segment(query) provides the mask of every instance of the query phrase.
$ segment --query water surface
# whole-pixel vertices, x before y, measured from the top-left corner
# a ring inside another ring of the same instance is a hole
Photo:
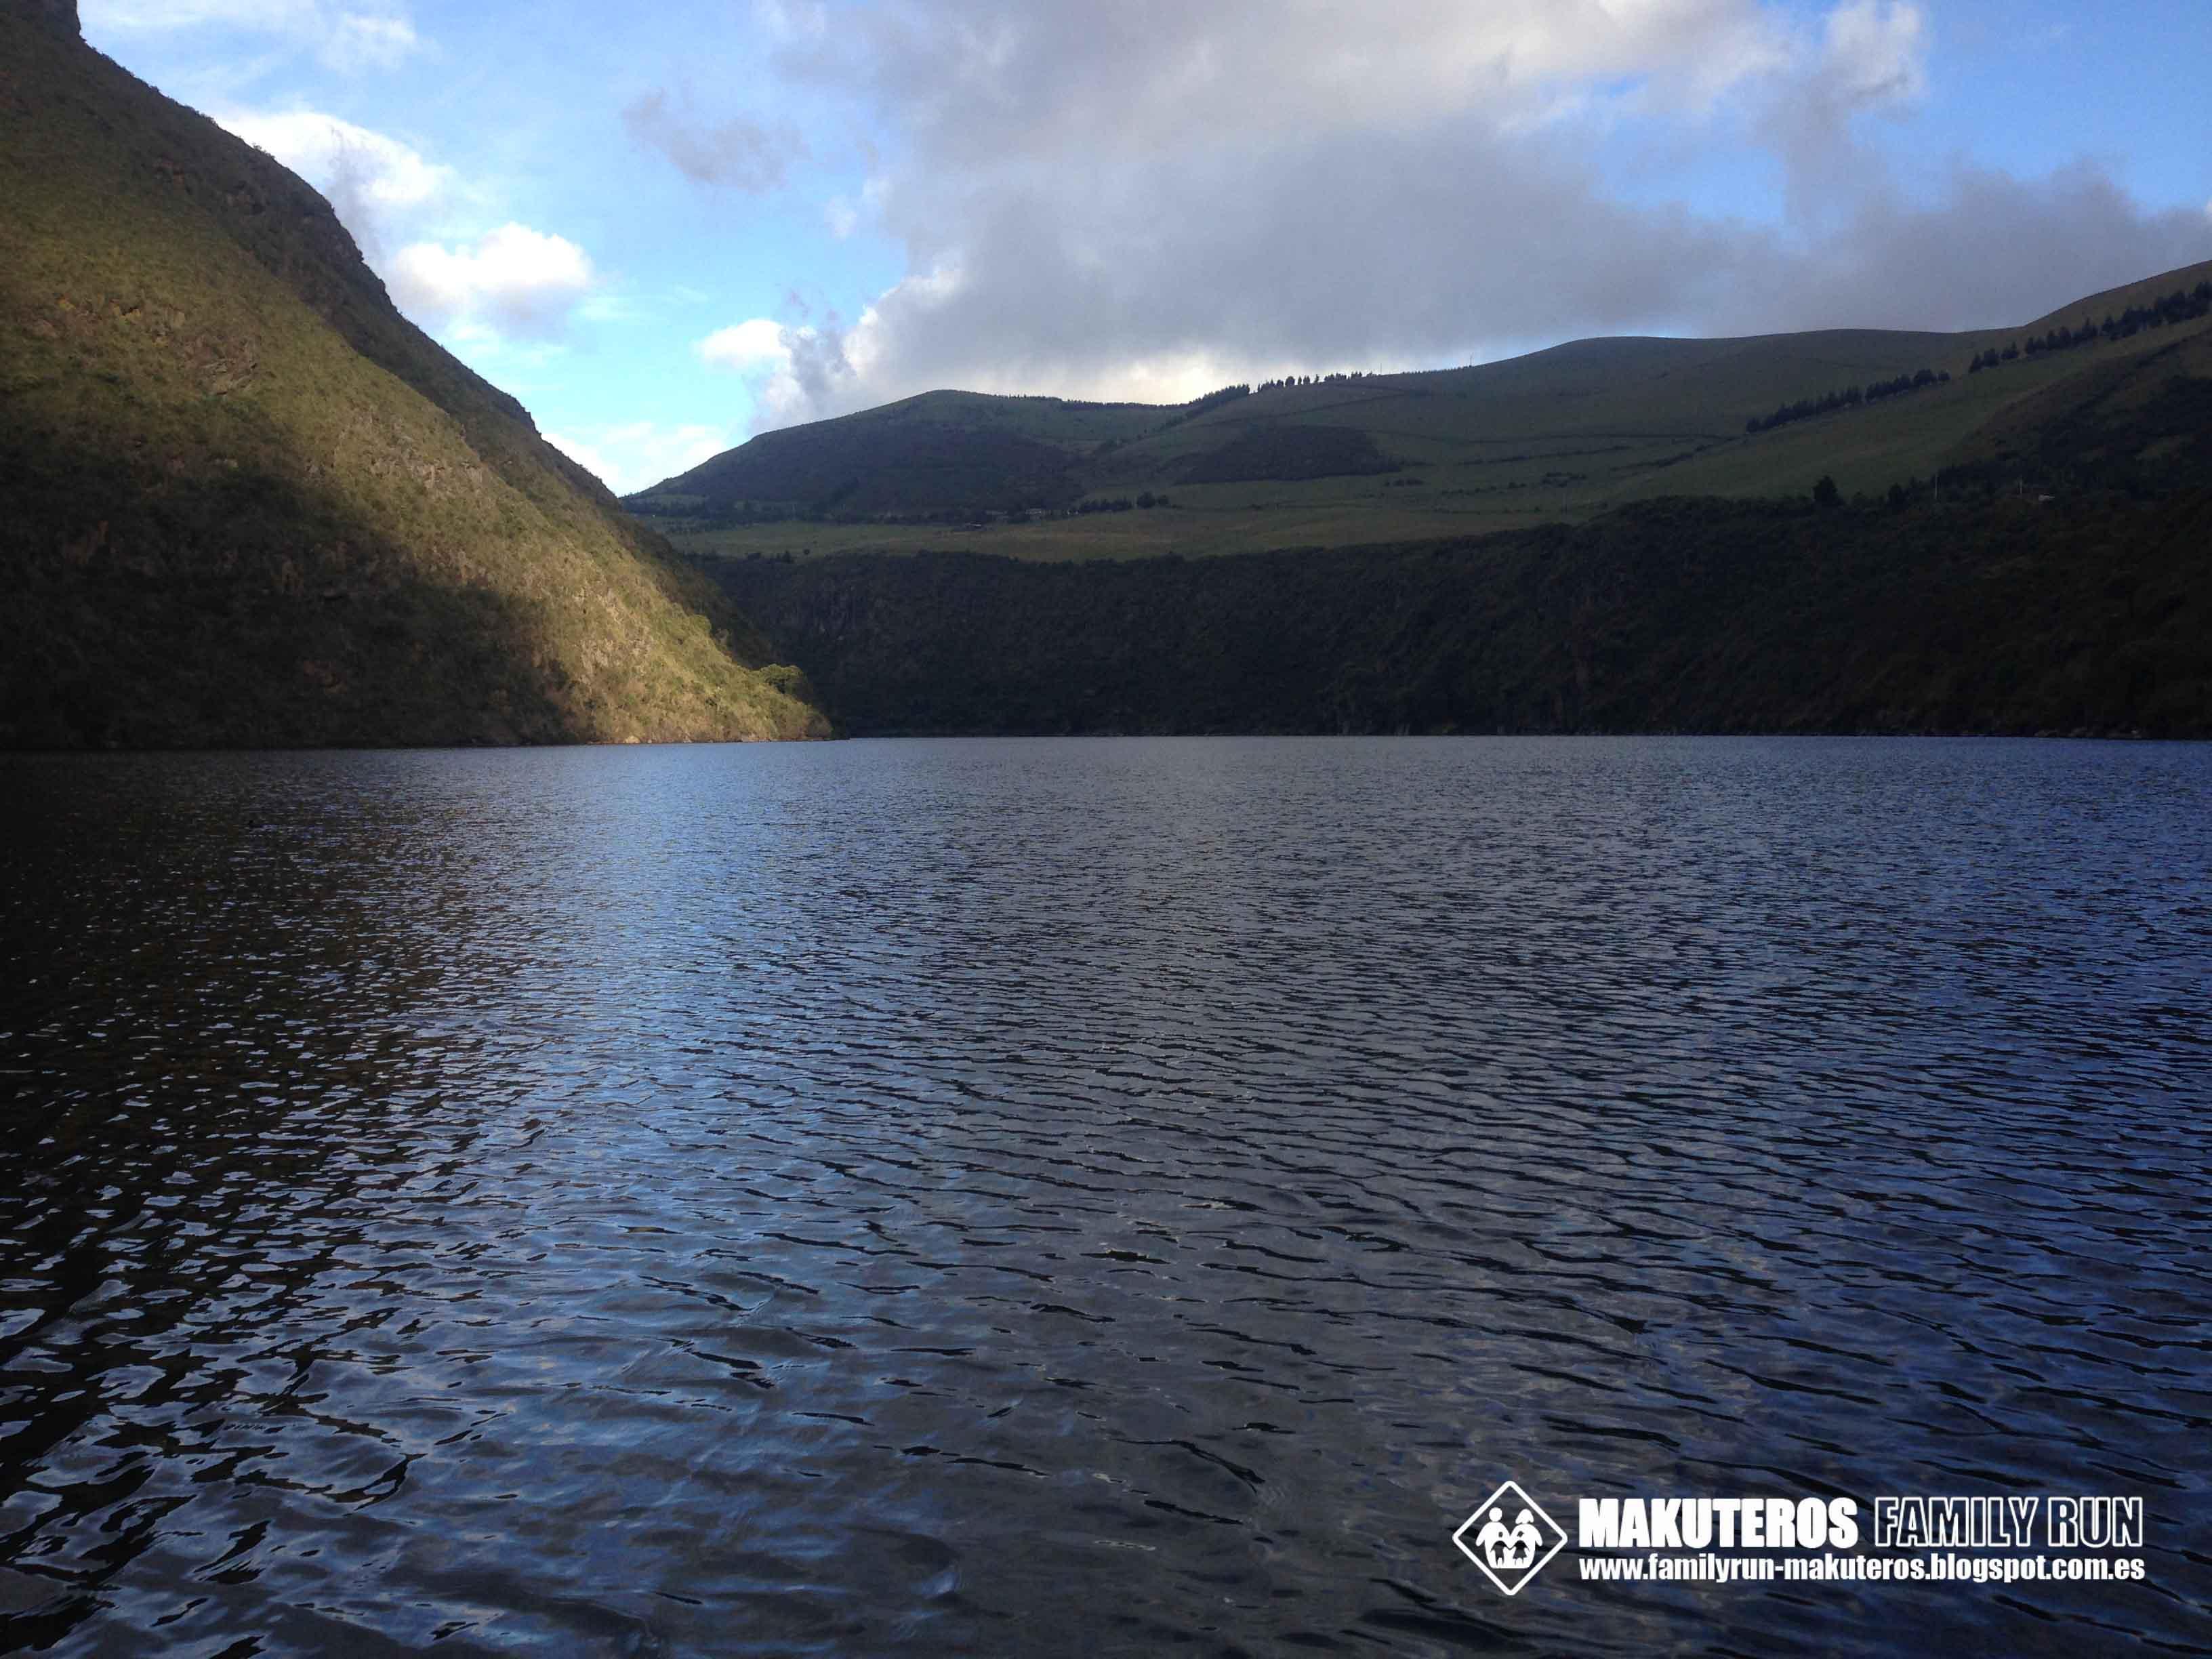
[[[8,864],[0,921],[0,1641],[68,1654],[1321,1653],[2179,1651],[2212,1632],[2212,748],[1986,742],[1200,739],[0,760]],[[2151,1503],[2145,1586],[1659,1588],[1577,1583],[1569,1556],[1509,1602],[1449,1547],[1449,1531],[1507,1475],[1536,1493],[2142,1492]]]

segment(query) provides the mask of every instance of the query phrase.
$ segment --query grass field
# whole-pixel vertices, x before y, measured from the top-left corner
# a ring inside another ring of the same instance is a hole
[[[849,552],[910,553],[928,550],[974,550],[1046,562],[1176,556],[1199,557],[1376,539],[1412,540],[1449,535],[1480,534],[1542,521],[1540,510],[1412,503],[1376,499],[1382,491],[1323,493],[1312,485],[1262,484],[1233,487],[1237,501],[1184,505],[1182,491],[1174,507],[1018,523],[994,522],[974,527],[784,520],[733,526],[657,520],[653,521],[679,550],[699,557],[816,557]]]

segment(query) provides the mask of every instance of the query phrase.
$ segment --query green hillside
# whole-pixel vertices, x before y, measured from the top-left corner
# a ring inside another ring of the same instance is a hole
[[[2081,733],[2212,738],[2212,332],[2193,317],[2106,341],[2052,343],[2081,322],[2047,324],[2040,346],[1960,375],[1894,397],[1939,412],[1947,396],[1987,406],[1965,435],[1948,440],[1940,493],[1929,475],[1879,489],[1828,486],[1733,501],[1720,494],[1627,501],[1583,520],[1474,535],[1293,549],[1231,558],[1016,559],[986,551],[997,531],[927,553],[860,552],[702,560],[808,673],[841,726],[856,733],[1560,731]],[[1751,434],[1802,445],[1843,478],[1848,437],[1882,416],[1914,430],[1883,398]],[[1565,350],[1547,370],[1531,359],[1502,370],[1557,387],[1597,362],[1686,360],[1640,342]],[[1239,450],[1255,463],[1352,455],[1335,437],[1324,447]]]
[[[1638,500],[1683,495],[1743,499],[1797,495],[1832,476],[1846,496],[1931,485],[1940,471],[1999,456],[2009,433],[2062,420],[2076,403],[2150,396],[2167,379],[2205,374],[2199,346],[2212,329],[2212,262],[2083,299],[2021,327],[1955,334],[1844,330],[1722,340],[1629,338],[1578,341],[1506,362],[1434,373],[1329,377],[1171,409],[936,392],[860,414],[767,434],[627,501],[698,553],[913,551],[959,534],[977,549],[1042,558],[1216,553],[1405,540],[1589,519]],[[2015,486],[2040,494],[2072,488],[2066,457],[2046,454]],[[2044,351],[2043,337],[2087,324],[2089,339]],[[1770,424],[1776,414],[1833,398],[1839,406]]]
[[[623,514],[600,484],[542,441],[524,411],[400,318],[325,201],[271,159],[147,87],[80,41],[71,0],[0,0],[0,573],[9,620],[0,664],[0,747],[701,739],[805,736],[827,729],[795,669],[773,666],[761,638],[718,593]]]

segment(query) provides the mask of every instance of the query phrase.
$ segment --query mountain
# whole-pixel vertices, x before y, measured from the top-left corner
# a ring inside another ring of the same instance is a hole
[[[1061,450],[1070,489],[1164,487],[1175,505],[973,531],[954,552],[947,525],[698,523],[680,538],[785,648],[853,733],[1727,732],[2212,735],[2212,268],[2201,265],[2087,299],[2018,330],[1963,336],[1805,335],[1746,341],[1590,341],[1481,368],[1266,389],[1173,413],[935,395],[750,445],[690,475],[696,500],[647,501],[699,515],[709,485],[765,455],[904,453],[901,434],[948,425]],[[1408,476],[1439,483],[1510,469],[1491,449],[1530,456],[1526,521],[1433,515],[1395,505]],[[1117,545],[1092,526],[1130,523]],[[937,551],[884,550],[893,536]],[[1717,411],[1749,408],[1729,434]]]
[[[2203,377],[2212,318],[2212,261],[2079,301],[2017,328],[1946,333],[1843,330],[1732,339],[1614,338],[1579,341],[1501,362],[1427,373],[1327,377],[1313,383],[1230,389],[1176,409],[936,392],[858,414],[768,434],[626,501],[694,553],[902,551],[944,543],[948,526],[963,526],[978,547],[1036,558],[1227,552],[1407,540],[1592,518],[1635,501],[1692,495],[1739,499],[1802,494],[1831,476],[1845,496],[1930,487],[1939,471],[2025,454],[2017,441],[2092,407],[2153,399],[2168,380]],[[2022,489],[2061,494],[2081,482],[2067,454],[2045,452],[2014,479]]]
[[[401,318],[326,202],[277,162],[137,80],[81,41],[73,0],[0,0],[0,575],[9,620],[0,664],[0,748],[709,739],[819,735],[828,729],[797,670],[776,665],[757,631],[584,471],[543,441],[525,411]]]

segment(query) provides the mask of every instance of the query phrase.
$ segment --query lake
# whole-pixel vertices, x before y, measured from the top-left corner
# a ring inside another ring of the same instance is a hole
[[[6,758],[0,1097],[0,1643],[66,1654],[1194,1654],[2171,1652],[2212,1632],[2212,747],[1983,741],[1595,739],[942,741],[768,747]],[[1451,1534],[1508,1477],[1571,1532],[1577,1497],[1886,1494],[2142,1494],[2142,1583],[1584,1583],[1572,1548],[1510,1599],[1452,1545]]]

